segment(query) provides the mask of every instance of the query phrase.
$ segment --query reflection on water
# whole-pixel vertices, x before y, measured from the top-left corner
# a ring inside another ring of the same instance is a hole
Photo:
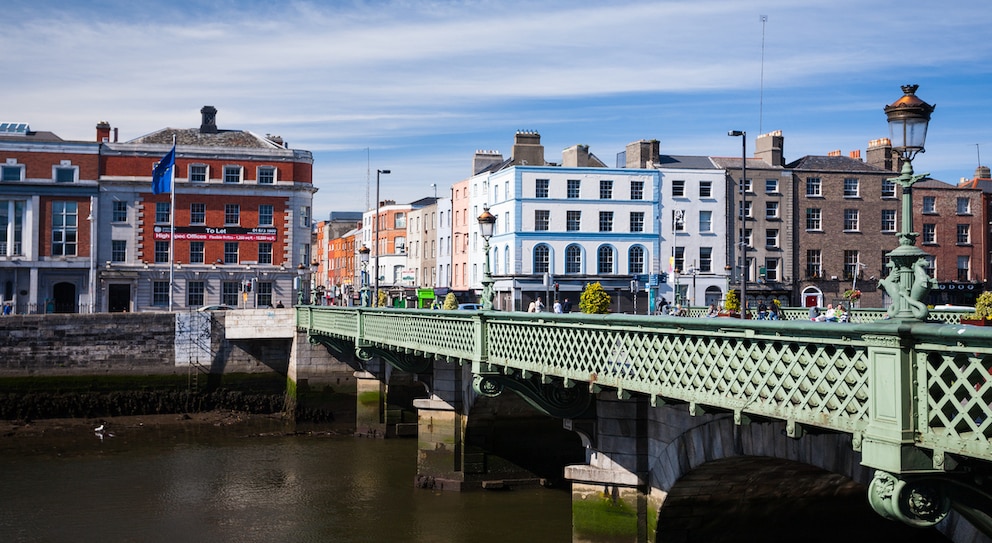
[[[100,440],[90,433],[42,441],[0,439],[0,541],[72,541],[349,542],[524,541],[571,541],[569,493],[533,487],[501,492],[442,493],[414,488],[417,443],[412,440],[374,440],[350,437],[217,435],[208,430],[177,435],[146,433],[136,436],[123,433]]]

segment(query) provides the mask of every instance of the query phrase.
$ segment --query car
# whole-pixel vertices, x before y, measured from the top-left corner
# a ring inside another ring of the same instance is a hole
[[[198,308],[197,311],[221,311],[232,310],[237,309],[233,306],[222,304],[217,304],[215,305],[206,305]]]
[[[463,303],[458,305],[458,309],[460,310],[479,311],[483,309],[482,304],[470,303]]]
[[[975,307],[968,306],[952,305],[938,305],[934,307],[934,310],[941,311],[971,312],[974,313],[975,311]]]

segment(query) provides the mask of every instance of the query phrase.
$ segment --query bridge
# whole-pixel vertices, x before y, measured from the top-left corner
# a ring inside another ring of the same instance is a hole
[[[592,496],[610,495],[613,502],[624,502],[635,541],[655,541],[654,525],[668,492],[683,475],[706,462],[734,456],[768,456],[810,464],[868,484],[868,501],[880,515],[918,527],[935,526],[956,541],[980,541],[992,535],[992,328],[958,324],[957,314],[931,315],[928,322],[911,319],[883,319],[884,312],[857,312],[852,323],[810,322],[800,310],[785,311],[788,320],[764,321],[722,318],[448,311],[344,307],[297,306],[297,330],[342,357],[354,355],[364,373],[366,390],[382,391],[380,363],[421,376],[430,397],[417,400],[418,479],[445,489],[492,478],[474,465],[461,441],[473,403],[511,391],[579,434],[586,449],[585,463],[568,466],[565,475],[572,483],[573,513]],[[582,541],[606,541],[612,536],[587,525]]]

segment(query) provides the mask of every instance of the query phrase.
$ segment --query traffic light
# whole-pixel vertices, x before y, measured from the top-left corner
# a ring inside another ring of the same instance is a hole
[[[560,288],[560,286],[558,282],[555,282],[554,285],[554,290],[557,294],[559,292]]]

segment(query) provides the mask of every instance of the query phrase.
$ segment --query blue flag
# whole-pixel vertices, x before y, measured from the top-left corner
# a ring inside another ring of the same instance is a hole
[[[176,150],[174,145],[172,149],[163,158],[154,169],[152,181],[152,193],[155,194],[167,193],[171,191],[171,186],[175,161],[175,154]]]

